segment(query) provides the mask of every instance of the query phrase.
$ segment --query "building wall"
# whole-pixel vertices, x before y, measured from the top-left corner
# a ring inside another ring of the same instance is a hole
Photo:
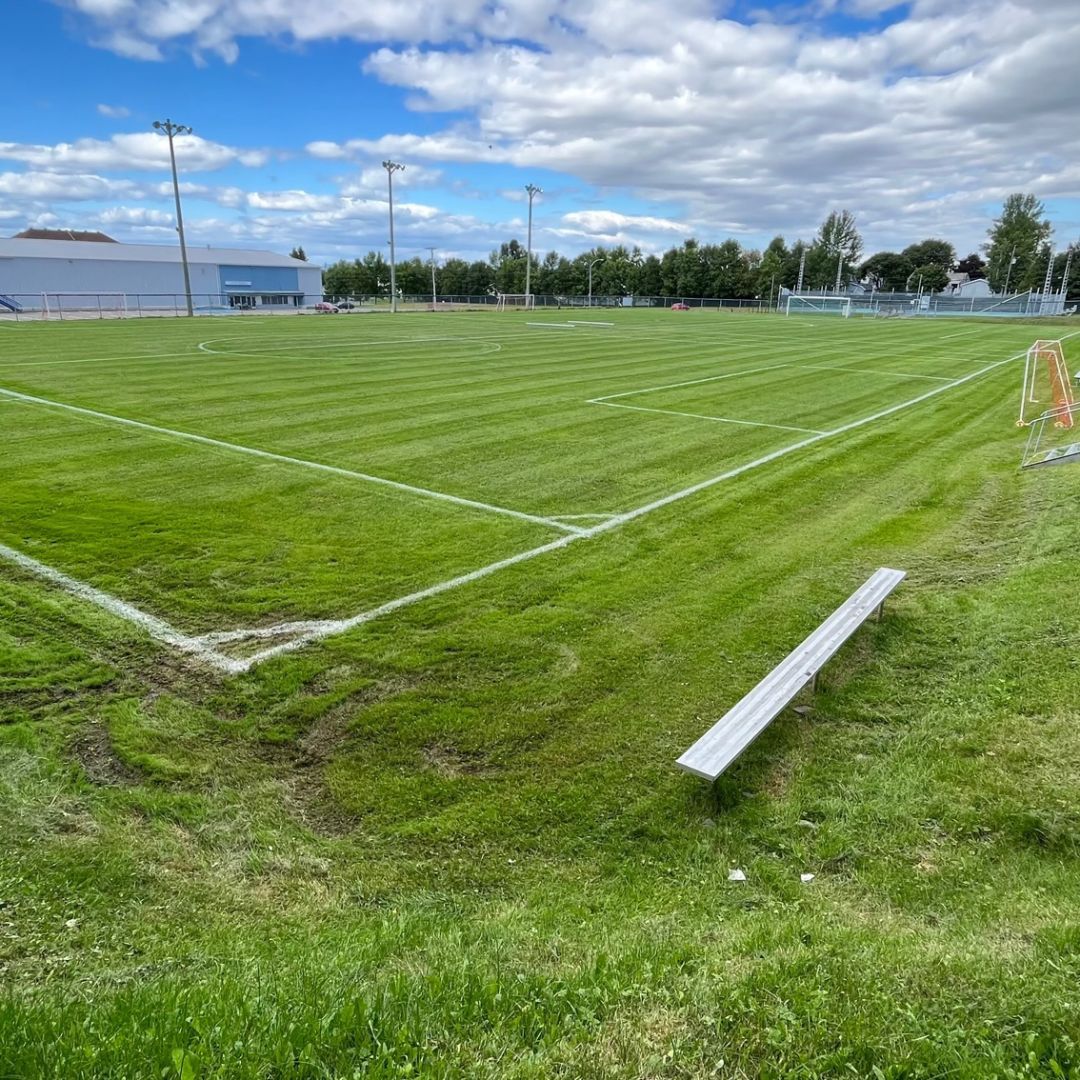
[[[159,308],[170,309],[184,304],[184,285],[182,268],[178,254],[175,262],[82,258],[71,259],[59,258],[0,257],[0,294],[15,297],[26,310],[40,310],[43,304],[42,294],[69,294],[62,298],[62,305],[71,308],[97,306],[96,294],[109,294],[103,305],[116,306],[115,294],[126,294],[128,311]],[[321,269],[311,268],[222,266],[209,263],[188,262],[195,307],[221,306],[229,293],[265,294],[303,291],[302,305],[311,306],[322,299]],[[225,286],[224,281],[253,282],[252,286]],[[49,298],[50,308],[56,304],[55,298]],[[70,294],[88,294],[81,298]]]

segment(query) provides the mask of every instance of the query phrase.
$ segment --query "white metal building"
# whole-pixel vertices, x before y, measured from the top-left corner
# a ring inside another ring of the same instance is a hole
[[[0,240],[0,311],[92,307],[96,302],[110,308],[122,307],[128,311],[185,308],[185,295],[179,245],[142,245],[82,240],[10,238]],[[291,257],[263,251],[188,246],[188,259],[194,307],[205,311],[226,308],[262,308],[280,310],[309,306],[322,300],[322,269]]]

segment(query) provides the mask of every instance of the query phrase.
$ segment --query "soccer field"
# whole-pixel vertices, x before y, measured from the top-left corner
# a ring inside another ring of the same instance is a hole
[[[1019,355],[1042,330],[1037,325],[602,310],[597,312],[323,317],[4,326],[0,331],[0,399],[4,424],[0,556],[141,624],[160,640],[231,672],[455,588],[467,606],[475,578],[603,536],[655,512],[670,520],[722,483],[752,493],[755,473],[828,439],[842,445],[861,430],[916,424],[929,442],[945,434],[932,420],[946,399],[1008,426]]]
[[[570,314],[411,314],[0,325],[0,1076],[30,1077],[430,1078],[499,1080],[881,1076],[887,1080],[1076,1076],[1080,1005],[1080,715],[1077,711],[1076,468],[1019,469],[1026,434],[1016,428],[1025,351],[1036,337],[1062,337],[1070,372],[1080,355],[1070,324],[581,310]],[[883,621],[867,623],[801,698],[712,786],[675,768],[674,760],[880,565],[908,571]]]

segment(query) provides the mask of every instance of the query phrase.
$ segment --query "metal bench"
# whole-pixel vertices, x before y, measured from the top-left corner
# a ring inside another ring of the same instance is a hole
[[[886,599],[906,575],[906,571],[880,568],[795,649],[698,740],[678,758],[676,763],[680,768],[710,781],[715,780],[795,697],[806,684],[812,682],[816,685],[818,672],[874,610],[881,617]]]

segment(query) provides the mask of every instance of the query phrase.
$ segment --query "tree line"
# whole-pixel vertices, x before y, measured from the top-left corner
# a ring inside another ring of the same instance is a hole
[[[762,250],[743,247],[735,238],[712,244],[690,239],[660,255],[646,255],[636,246],[595,247],[570,259],[554,251],[532,255],[530,288],[534,293],[580,297],[591,289],[594,296],[646,296],[776,300],[782,290],[795,290],[802,272],[802,291],[834,290],[859,282],[877,290],[939,292],[947,286],[950,272],[966,273],[972,279],[987,277],[994,292],[1040,290],[1050,255],[1051,228],[1042,204],[1033,195],[1015,194],[1008,197],[981,250],[958,259],[954,246],[946,240],[928,237],[897,252],[879,252],[862,261],[863,243],[854,215],[845,209],[828,214],[810,243],[798,240],[790,245],[779,235]],[[435,268],[437,293],[444,296],[525,293],[527,252],[518,239],[511,239],[482,260],[449,259]],[[380,251],[370,251],[360,259],[338,261],[323,272],[324,291],[331,296],[389,295],[390,266]],[[416,257],[396,263],[396,282],[401,295],[431,295],[432,263]],[[1080,294],[1080,245],[1073,245],[1068,294]],[[1056,255],[1052,289],[1061,289],[1068,253]]]

